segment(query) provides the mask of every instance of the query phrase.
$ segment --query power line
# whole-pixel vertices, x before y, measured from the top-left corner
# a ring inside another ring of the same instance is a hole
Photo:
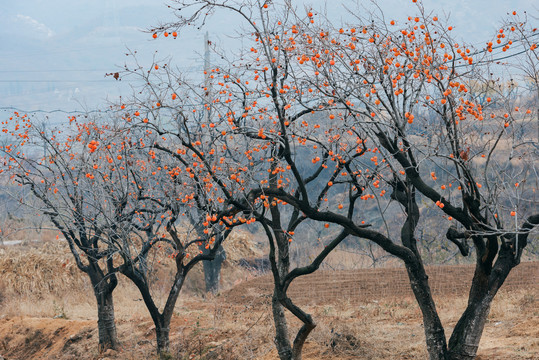
[[[82,80],[63,80],[53,79],[51,80],[0,80],[0,83],[11,83],[15,82],[28,83],[50,83],[48,82],[55,83],[87,83],[102,82],[106,82],[115,83],[110,80],[104,80],[106,79],[98,80],[92,80],[88,79]],[[132,82],[135,80],[124,80],[122,81],[128,82]]]
[[[107,69],[51,69],[39,70],[35,69],[29,70],[24,70],[19,69],[15,70],[0,70],[0,73],[43,73],[66,72],[98,72],[109,73],[115,70],[114,68],[112,69]],[[174,65],[171,67],[184,71],[202,70],[204,68],[200,65],[178,66]],[[123,67],[115,69],[118,70],[123,70]]]
[[[104,70],[106,69],[51,69],[49,70],[0,70],[0,73],[37,73],[56,72],[110,72],[110,69]]]
[[[22,113],[28,114],[33,113],[41,113],[50,114],[54,113],[75,114],[86,114],[99,113],[120,112],[125,110],[108,109],[102,110],[89,110],[85,111],[81,110],[62,110],[64,109],[44,110],[40,109],[34,110],[24,110],[19,108],[13,107],[0,107],[0,110],[9,111],[16,111]]]

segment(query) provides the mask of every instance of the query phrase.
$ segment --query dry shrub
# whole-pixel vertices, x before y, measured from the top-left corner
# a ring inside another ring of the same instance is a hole
[[[31,245],[16,246],[0,249],[0,281],[4,296],[14,296],[18,297],[27,296],[39,299],[53,295],[60,297],[69,292],[80,291],[86,287],[84,275],[73,262],[71,254],[66,243],[55,241],[51,241],[38,245]]]
[[[518,305],[521,311],[524,311],[528,309],[539,309],[539,303],[538,305],[539,300],[536,294],[529,292],[531,293],[524,293],[518,302]],[[539,310],[538,310],[536,315],[539,314]]]
[[[246,258],[252,258],[257,257],[264,256],[264,252],[260,250],[258,246],[253,241],[254,236],[249,232],[245,230],[241,229],[234,229],[234,230],[223,243],[223,246],[226,252],[227,260],[228,261],[234,264],[240,260]]]
[[[358,352],[360,350],[361,344],[360,340],[356,337],[355,333],[349,326],[343,325],[339,325],[330,329],[329,338],[325,343],[328,348],[337,355],[339,354],[348,355],[359,355]]]
[[[226,260],[222,263],[221,278],[221,290],[232,288],[239,280],[245,280],[252,277],[250,273],[248,274],[243,269],[236,266],[240,259],[260,257],[264,255],[257,247],[253,240],[253,235],[245,230],[239,229],[235,229],[223,243],[223,247],[226,253]],[[154,260],[151,265],[149,273],[153,290],[161,292],[169,290],[175,273],[175,267],[174,260],[164,257],[159,264]],[[201,296],[205,294],[204,272],[202,263],[198,263],[195,267],[191,269],[182,288],[182,292],[192,295]]]
[[[60,308],[65,308],[71,318],[86,318],[95,314],[95,301],[90,283],[87,276],[77,268],[72,255],[66,242],[54,240],[43,242],[28,242],[14,246],[0,246],[0,302],[4,303],[11,314],[29,314],[36,313],[35,304],[38,300],[40,304],[38,312],[40,316],[57,316]],[[228,258],[222,265],[221,288],[225,289],[233,286],[237,279],[245,276],[245,272],[233,265],[236,259],[258,255],[248,233],[244,231],[234,231],[224,244]],[[156,256],[149,265],[152,291],[158,305],[163,305],[170,290],[175,272],[174,260]],[[114,294],[118,317],[128,317],[132,310],[124,311],[126,305],[130,309],[136,308],[146,314],[139,292],[130,281],[120,275],[119,285]],[[202,264],[198,264],[189,274],[182,290],[182,296],[202,295],[205,291],[204,277]]]

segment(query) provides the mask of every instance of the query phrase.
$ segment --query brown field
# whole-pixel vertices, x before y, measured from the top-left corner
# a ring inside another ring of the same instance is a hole
[[[123,349],[102,354],[97,353],[97,336],[95,301],[88,282],[70,261],[70,255],[63,244],[49,242],[39,246],[0,248],[0,355],[7,359],[154,359],[155,335],[152,322],[135,288],[122,278],[114,295],[118,330]],[[420,312],[411,294],[404,269],[364,269],[340,271],[324,271],[299,280],[290,287],[291,298],[313,315],[318,325],[309,338],[304,351],[304,359],[314,360],[345,359],[425,359],[426,355]],[[270,276],[254,277],[239,269],[230,261],[223,270],[224,290],[219,296],[205,298],[197,295],[202,272],[197,268],[178,302],[171,329],[172,359],[278,359],[273,343],[273,329],[270,306],[271,280]],[[516,268],[494,301],[479,350],[479,359],[539,359],[539,262],[523,263]],[[466,305],[466,294],[472,275],[470,266],[445,266],[427,268],[438,308],[448,336]],[[292,331],[298,330],[299,322],[289,317]],[[248,249],[243,249],[244,255],[251,255]]]

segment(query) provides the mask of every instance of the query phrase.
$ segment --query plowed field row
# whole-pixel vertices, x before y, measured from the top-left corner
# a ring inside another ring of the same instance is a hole
[[[413,296],[405,268],[381,268],[379,269],[364,269],[340,271],[321,271],[297,279],[291,284],[288,294],[295,302],[302,304],[331,303],[337,301],[347,301],[355,303],[391,297],[392,298],[409,297]],[[434,296],[447,296],[467,294],[473,277],[474,265],[455,265],[453,266],[431,266],[426,269]],[[266,297],[272,294],[272,274],[267,274],[242,283],[223,294],[228,301],[237,302],[244,302]],[[539,289],[539,262],[527,262],[519,265],[511,272],[500,291],[515,289],[534,288]]]

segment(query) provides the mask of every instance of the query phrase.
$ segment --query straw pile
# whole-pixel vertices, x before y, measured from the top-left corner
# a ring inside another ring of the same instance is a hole
[[[73,262],[73,258],[66,243],[59,241],[50,241],[42,244],[17,246],[0,248],[0,298],[5,298],[11,295],[20,296],[30,296],[37,299],[41,299],[49,295],[61,296],[71,291],[84,289],[89,286],[85,274],[81,272]]]

